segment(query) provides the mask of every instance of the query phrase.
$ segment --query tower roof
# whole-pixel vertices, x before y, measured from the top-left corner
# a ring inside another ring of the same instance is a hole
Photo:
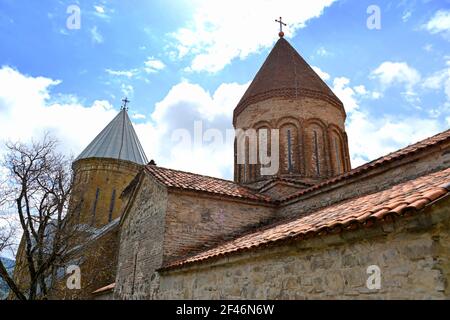
[[[234,123],[236,118],[248,105],[274,97],[283,97],[291,99],[301,97],[305,97],[320,98],[329,102],[344,111],[343,104],[327,85],[289,43],[282,36],[277,42],[241,99],[234,111]]]
[[[88,158],[110,158],[130,161],[139,164],[146,164],[148,161],[127,113],[126,108],[122,108],[118,115],[106,126],[84,150],[76,159],[75,161]]]

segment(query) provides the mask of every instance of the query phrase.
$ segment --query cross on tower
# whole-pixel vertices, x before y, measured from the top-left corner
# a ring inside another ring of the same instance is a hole
[[[121,100],[123,103],[121,108],[127,110],[128,110],[127,105],[127,104],[131,102],[131,101],[128,100],[127,97],[126,98]]]
[[[287,26],[286,23],[282,22],[282,17],[280,17],[278,21],[277,19],[274,21],[280,24],[280,30],[279,34],[280,38],[284,36],[284,32],[282,31],[282,27],[285,26]]]

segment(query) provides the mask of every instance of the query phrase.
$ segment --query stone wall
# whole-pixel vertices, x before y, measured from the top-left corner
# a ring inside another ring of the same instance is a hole
[[[81,273],[81,289],[68,289],[66,283],[69,275],[65,275],[64,270],[58,272],[64,274],[52,287],[49,294],[49,299],[72,299],[91,299],[93,291],[110,284],[115,281],[117,266],[119,239],[119,228],[116,220],[113,227],[105,233],[86,243],[86,239],[80,239],[81,249],[68,256],[64,268],[65,270],[70,265],[79,265]]]
[[[120,216],[123,203],[120,197],[121,193],[141,169],[140,165],[127,161],[113,159],[93,158],[88,159],[82,159],[74,163],[74,175],[73,196],[70,203],[71,213],[77,217],[79,223],[88,224],[99,227],[105,225]]]
[[[371,228],[350,231],[337,235],[329,235],[245,252],[171,271],[161,271],[159,279],[160,286],[157,298],[162,299],[448,299],[450,295],[448,284],[450,273],[450,200],[446,199],[411,217],[404,217],[393,222],[376,225]],[[372,264],[380,267],[381,285],[379,289],[369,289],[366,284],[369,277],[367,270]]]
[[[119,255],[115,291],[115,297],[122,299],[147,299],[151,298],[152,290],[151,283],[153,270],[161,266],[163,253],[164,230],[167,200],[167,189],[159,184],[154,182],[142,173],[138,184],[135,193],[130,196],[135,199],[130,199],[131,206],[127,211],[121,225]]]
[[[115,296],[122,299],[146,299],[153,298],[153,293],[157,285],[154,281],[153,271],[161,267],[165,262],[180,258],[208,248],[204,245],[212,246],[230,237],[240,234],[260,225],[273,217],[273,208],[219,197],[201,195],[197,193],[169,191],[144,172],[141,176],[135,192],[129,200],[131,205],[126,209],[121,226],[120,248],[116,281]]]

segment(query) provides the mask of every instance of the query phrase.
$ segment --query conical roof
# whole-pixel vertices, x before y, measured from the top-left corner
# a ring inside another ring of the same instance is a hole
[[[319,98],[326,100],[344,111],[343,104],[327,85],[289,43],[282,36],[277,42],[240,101],[234,111],[234,121],[239,113],[241,113],[248,105],[274,97],[283,97],[293,99],[306,96],[306,97]]]
[[[88,158],[107,158],[125,160],[140,164],[147,164],[148,161],[125,108],[123,108],[120,112],[95,138],[76,159],[75,161]]]

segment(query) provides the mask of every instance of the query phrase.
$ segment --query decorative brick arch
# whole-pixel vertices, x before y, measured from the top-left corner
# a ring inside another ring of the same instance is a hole
[[[249,137],[246,135],[238,137],[236,136],[234,140],[234,162],[235,168],[234,172],[236,181],[242,183],[250,182],[255,180],[257,176],[257,164],[250,164],[250,152],[249,148],[250,146],[249,141]],[[244,144],[244,148],[245,164],[238,164],[238,152],[239,152],[238,148],[241,144],[243,139],[245,139]],[[250,128],[246,128],[242,129],[243,131],[250,130],[257,130],[252,127]],[[255,149],[257,150],[257,145]]]
[[[306,176],[313,178],[325,178],[329,176],[330,168],[328,139],[327,128],[326,124],[320,119],[313,118],[305,121],[305,130],[304,151],[305,149]]]
[[[341,131],[337,126],[333,125],[329,125],[328,130],[329,147],[329,151],[331,162],[331,171],[333,176],[342,174],[348,170],[346,163],[345,147],[345,143]]]
[[[302,160],[300,144],[301,134],[300,124],[299,120],[292,117],[282,117],[277,123],[277,127],[280,132],[279,152],[280,174],[300,174],[302,169],[301,158]]]
[[[271,147],[271,131],[270,131],[272,128],[269,122],[261,121],[256,124],[255,129],[257,133],[258,139],[257,149],[258,157],[258,164],[256,165],[255,174],[255,179],[253,180],[258,180],[261,176],[261,165],[259,161],[260,144],[259,137],[260,132],[258,132],[262,129],[266,129],[267,131],[267,139],[266,144],[267,142],[267,147],[266,149],[269,155],[270,155],[272,151]]]

